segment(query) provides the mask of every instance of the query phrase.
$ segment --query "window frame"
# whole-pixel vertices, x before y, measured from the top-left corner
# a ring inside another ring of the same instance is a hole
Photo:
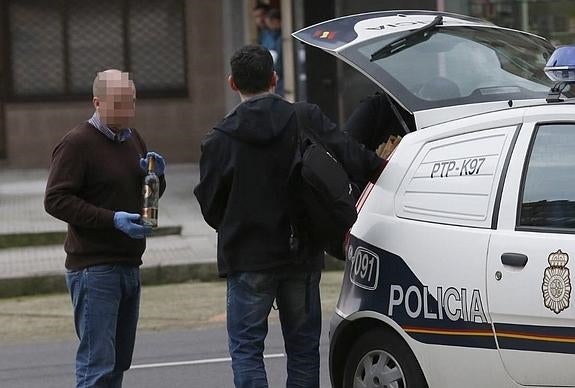
[[[69,20],[69,4],[74,0],[56,0],[48,5],[59,10],[60,18],[62,25],[62,34],[61,38],[63,45],[62,53],[64,78],[64,89],[62,94],[39,94],[31,96],[20,96],[15,93],[14,89],[12,59],[12,36],[10,30],[10,2],[18,0],[0,0],[0,7],[3,12],[4,19],[2,25],[4,53],[0,52],[3,57],[5,73],[4,80],[4,91],[5,101],[9,103],[44,102],[83,101],[92,97],[92,93],[70,93],[71,88],[70,71],[70,55],[69,48],[70,42],[68,32]],[[182,41],[183,89],[161,89],[138,91],[137,95],[138,99],[177,98],[189,98],[189,92],[187,32],[186,5],[186,0],[176,0],[181,8],[182,22]],[[131,47],[129,39],[129,20],[131,0],[121,0],[122,14],[123,59],[125,67],[123,71],[131,72]]]
[[[562,234],[575,234],[575,228],[562,228],[547,226],[521,226],[521,214],[525,189],[525,185],[529,164],[530,163],[536,138],[540,128],[547,125],[571,125],[575,126],[575,121],[562,120],[560,121],[541,121],[536,124],[533,130],[526,155],[523,162],[523,167],[519,190],[516,213],[515,231]]]

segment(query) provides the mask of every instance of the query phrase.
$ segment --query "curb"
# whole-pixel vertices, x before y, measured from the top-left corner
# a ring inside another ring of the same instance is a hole
[[[50,245],[59,245],[63,244],[67,233],[66,231],[54,231],[50,232],[24,233],[4,234],[0,234],[0,249],[15,248],[30,247]],[[152,230],[152,234],[148,237],[158,237],[172,235],[180,235],[183,227],[179,226],[169,226],[161,227]]]
[[[218,275],[216,262],[209,262],[177,265],[145,267],[141,268],[142,286],[180,283],[193,280],[202,281],[212,281],[221,280]],[[56,293],[68,293],[67,289],[64,274],[50,274],[16,278],[0,279],[0,298],[8,298]],[[330,256],[326,256],[325,261],[325,271],[338,270],[344,270],[345,263]]]

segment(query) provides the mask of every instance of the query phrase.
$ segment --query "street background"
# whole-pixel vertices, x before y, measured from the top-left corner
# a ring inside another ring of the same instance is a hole
[[[63,276],[65,224],[46,215],[43,209],[43,195],[52,148],[67,131],[92,115],[90,85],[97,71],[115,67],[132,73],[138,90],[137,125],[151,149],[166,157],[168,189],[160,202],[160,230],[149,240],[142,269],[144,284],[140,326],[134,361],[135,369],[126,374],[126,386],[149,387],[232,387],[226,342],[224,282],[217,282],[215,262],[216,234],[203,221],[191,190],[197,182],[200,141],[206,132],[238,103],[238,97],[227,87],[228,59],[235,49],[258,40],[252,12],[257,0],[85,0],[0,0],[0,388],[72,386],[75,343],[70,303]],[[458,13],[486,19],[502,26],[520,29],[544,36],[557,45],[575,42],[575,2],[568,0],[262,0],[281,11],[285,97],[290,100],[305,100],[318,104],[334,122],[342,125],[361,99],[378,89],[361,74],[320,50],[299,44],[289,34],[301,28],[340,16],[373,11],[423,9]],[[322,282],[324,325],[322,341],[322,387],[329,387],[327,372],[327,326],[338,296],[342,263],[330,261]],[[281,386],[285,376],[285,360],[276,315],[272,317],[267,353],[271,386]]]
[[[215,258],[217,234],[203,221],[192,191],[198,179],[198,164],[169,164],[166,172],[168,188],[160,201],[160,230],[167,234],[149,238],[142,268],[143,278],[142,301],[133,369],[126,374],[124,386],[150,387],[234,387],[229,358],[225,325],[225,282],[217,279]],[[77,342],[75,337],[70,297],[65,291],[63,272],[64,252],[62,243],[67,225],[47,215],[43,209],[43,195],[48,171],[41,169],[5,169],[0,172],[0,211],[10,222],[0,222],[0,270],[0,289],[6,297],[0,299],[0,387],[14,388],[74,386],[74,358]],[[322,362],[321,369],[322,387],[330,387],[328,373],[328,323],[337,301],[342,272],[336,270],[324,273],[322,280],[322,306],[324,321],[321,345]],[[265,354],[272,357],[265,361],[271,386],[281,386],[285,380],[285,357],[277,312],[273,311],[270,318],[270,329]],[[341,267],[341,263],[332,261],[330,267]]]
[[[186,283],[144,287],[142,293],[142,302],[138,334],[132,369],[126,373],[124,386],[129,387],[153,388],[162,387],[233,387],[233,380],[227,347],[227,337],[225,327],[225,282],[192,282]],[[46,388],[59,388],[73,385],[75,341],[72,314],[69,305],[69,296],[65,294],[25,297],[0,300],[0,387],[19,388],[41,387]],[[342,274],[339,270],[324,273],[321,284],[322,306],[324,321],[321,342],[321,388],[330,387],[328,373],[328,323],[338,297]],[[283,386],[286,377],[285,368],[286,361],[277,312],[273,311],[270,317],[270,331],[266,344],[265,355],[272,357],[265,360],[270,387]]]

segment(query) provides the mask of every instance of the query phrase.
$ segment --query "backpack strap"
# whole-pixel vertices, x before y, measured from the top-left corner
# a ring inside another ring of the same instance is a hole
[[[298,126],[298,130],[302,128],[306,128],[309,126],[310,122],[309,117],[307,113],[306,104],[301,102],[296,102],[291,105],[293,105],[297,120]]]
[[[309,136],[311,131],[310,130],[311,122],[307,110],[307,105],[302,102],[293,103],[294,111],[296,116],[297,122],[297,132],[300,144],[303,140],[302,133]],[[314,139],[315,141],[315,136],[311,135]]]
[[[292,104],[293,105],[297,120],[297,126],[298,142],[301,149],[306,143],[315,143],[321,145],[329,154],[333,156],[335,155],[328,146],[326,146],[317,133],[314,132],[311,120],[309,114],[309,104],[304,102],[297,102]]]

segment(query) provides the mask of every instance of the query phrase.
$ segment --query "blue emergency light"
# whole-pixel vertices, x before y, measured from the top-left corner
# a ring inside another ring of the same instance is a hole
[[[573,97],[573,92],[575,88],[571,87],[575,84],[575,45],[559,46],[553,53],[549,59],[544,69],[545,73],[552,80],[556,82],[551,89],[546,102],[559,102],[563,101],[560,95],[569,95],[569,97]]]
[[[544,69],[547,76],[552,80],[557,82],[562,81],[575,82],[575,45],[565,45],[557,48],[550,57]]]

